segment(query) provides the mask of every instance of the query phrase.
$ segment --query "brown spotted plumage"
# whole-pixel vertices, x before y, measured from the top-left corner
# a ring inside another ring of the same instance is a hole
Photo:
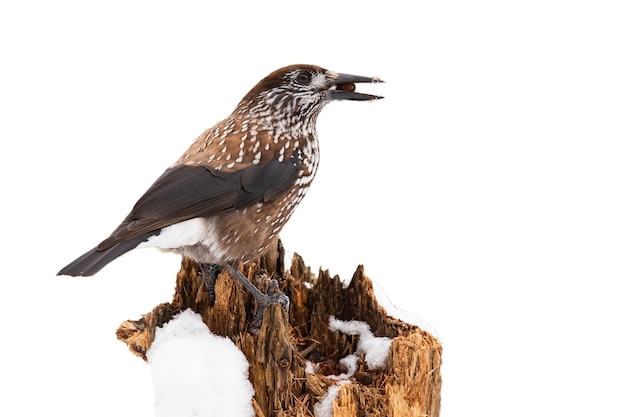
[[[356,92],[354,83],[380,82],[380,79],[335,73],[313,65],[293,65],[275,71],[262,80],[244,97],[230,116],[201,134],[177,162],[167,169],[139,200],[126,218],[108,238],[60,271],[59,275],[92,275],[117,257],[136,247],[155,247],[187,256],[204,265],[215,265],[229,268],[238,261],[247,262],[260,257],[275,241],[279,233],[305,194],[315,174],[319,160],[319,151],[315,124],[320,110],[331,100],[373,100],[381,97]]]

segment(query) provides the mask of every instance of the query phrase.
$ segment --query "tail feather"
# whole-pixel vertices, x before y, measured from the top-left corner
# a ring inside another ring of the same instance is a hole
[[[127,252],[135,248],[149,237],[156,233],[152,232],[124,241],[122,241],[104,250],[100,251],[94,248],[84,254],[60,270],[56,275],[83,276],[91,276],[99,271],[110,262]]]

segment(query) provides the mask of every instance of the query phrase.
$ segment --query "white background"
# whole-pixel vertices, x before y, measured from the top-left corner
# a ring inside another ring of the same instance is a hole
[[[521,416],[626,416],[625,302],[626,248],[626,14],[618,1],[541,1],[299,2],[183,2],[143,1],[69,2],[3,2],[0,6],[0,134],[2,181],[2,336],[0,414],[9,416],[57,415],[72,416],[151,416],[154,399],[149,368],[114,338],[117,325],[171,299],[180,258],[153,250],[133,251],[90,278],[54,277],[59,269],[107,236],[145,190],[201,132],[229,114],[240,99],[257,81],[276,68],[295,63],[312,63],[337,71],[384,78],[388,83],[359,89],[387,97],[376,103],[332,102],[321,114],[318,125],[322,154],[318,177],[282,235],[287,250],[300,253],[315,270],[320,265],[347,280],[360,262],[396,306],[417,315],[437,331],[444,344],[442,415]]]

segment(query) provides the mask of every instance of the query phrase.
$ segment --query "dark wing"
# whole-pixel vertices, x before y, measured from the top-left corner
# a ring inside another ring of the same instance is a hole
[[[224,172],[203,166],[176,166],[169,169],[158,179],[138,201],[128,216],[110,236],[98,245],[97,250],[101,251],[119,243],[192,218],[209,216],[235,209],[247,207],[256,203],[272,201],[292,187],[297,179],[299,168],[299,159],[295,156],[281,162],[274,159],[262,165],[250,165],[238,171]]]

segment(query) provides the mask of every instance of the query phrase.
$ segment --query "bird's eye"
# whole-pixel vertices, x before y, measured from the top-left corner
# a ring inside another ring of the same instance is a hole
[[[296,75],[296,81],[301,84],[308,84],[311,80],[311,74],[307,72],[301,72]]]

